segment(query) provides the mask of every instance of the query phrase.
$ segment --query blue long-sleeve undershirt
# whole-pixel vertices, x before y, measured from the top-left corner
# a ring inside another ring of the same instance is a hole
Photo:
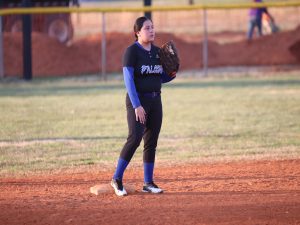
[[[125,85],[130,99],[134,109],[140,106],[141,104],[139,99],[138,96],[134,82],[134,68],[132,67],[123,67],[123,72]]]

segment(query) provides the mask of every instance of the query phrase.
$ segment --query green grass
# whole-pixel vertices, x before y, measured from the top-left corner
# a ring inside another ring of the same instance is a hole
[[[163,94],[164,118],[157,152],[157,161],[160,165],[172,163],[201,162],[227,160],[276,158],[294,158],[300,156],[300,78],[296,76],[282,77],[244,78],[210,78],[202,79],[192,78],[178,79],[174,82],[166,85],[162,88]],[[101,168],[113,168],[118,157],[127,135],[127,129],[125,103],[125,89],[122,81],[109,81],[105,83],[96,80],[64,79],[37,79],[32,82],[0,82],[0,106],[1,110],[0,125],[0,174],[14,174],[70,168],[77,168],[83,166],[97,166]],[[141,164],[143,148],[139,147],[133,160],[133,164]]]

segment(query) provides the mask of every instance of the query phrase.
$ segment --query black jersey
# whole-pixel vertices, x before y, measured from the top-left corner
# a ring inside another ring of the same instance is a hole
[[[134,69],[134,81],[137,93],[155,92],[159,92],[161,88],[162,81],[161,77],[163,70],[158,53],[159,48],[151,43],[151,50],[149,51],[145,50],[137,41],[135,43],[128,47],[125,52],[123,59],[123,67],[130,67]]]

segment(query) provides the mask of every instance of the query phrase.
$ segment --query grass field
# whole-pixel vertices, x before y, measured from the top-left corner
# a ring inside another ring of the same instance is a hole
[[[212,78],[201,79],[193,78],[182,78],[164,86],[162,90],[164,111],[164,120],[158,147],[157,161],[159,165],[174,163],[199,162],[207,162],[223,160],[257,159],[270,158],[299,158],[300,151],[300,76],[278,77]],[[0,83],[1,128],[0,133],[0,161],[1,175],[10,174],[19,174],[42,171],[83,168],[93,166],[99,169],[113,168],[126,138],[127,132],[125,101],[125,89],[122,81],[117,79],[106,82],[102,82],[95,79],[48,79],[36,80],[29,83],[23,82],[4,82]],[[139,147],[131,165],[141,165],[143,148]]]

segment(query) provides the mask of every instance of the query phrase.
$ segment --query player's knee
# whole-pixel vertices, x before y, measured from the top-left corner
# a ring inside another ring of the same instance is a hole
[[[136,147],[138,147],[140,145],[143,135],[137,134],[133,134],[135,133],[131,134],[128,138],[128,142],[132,143],[130,144]]]

